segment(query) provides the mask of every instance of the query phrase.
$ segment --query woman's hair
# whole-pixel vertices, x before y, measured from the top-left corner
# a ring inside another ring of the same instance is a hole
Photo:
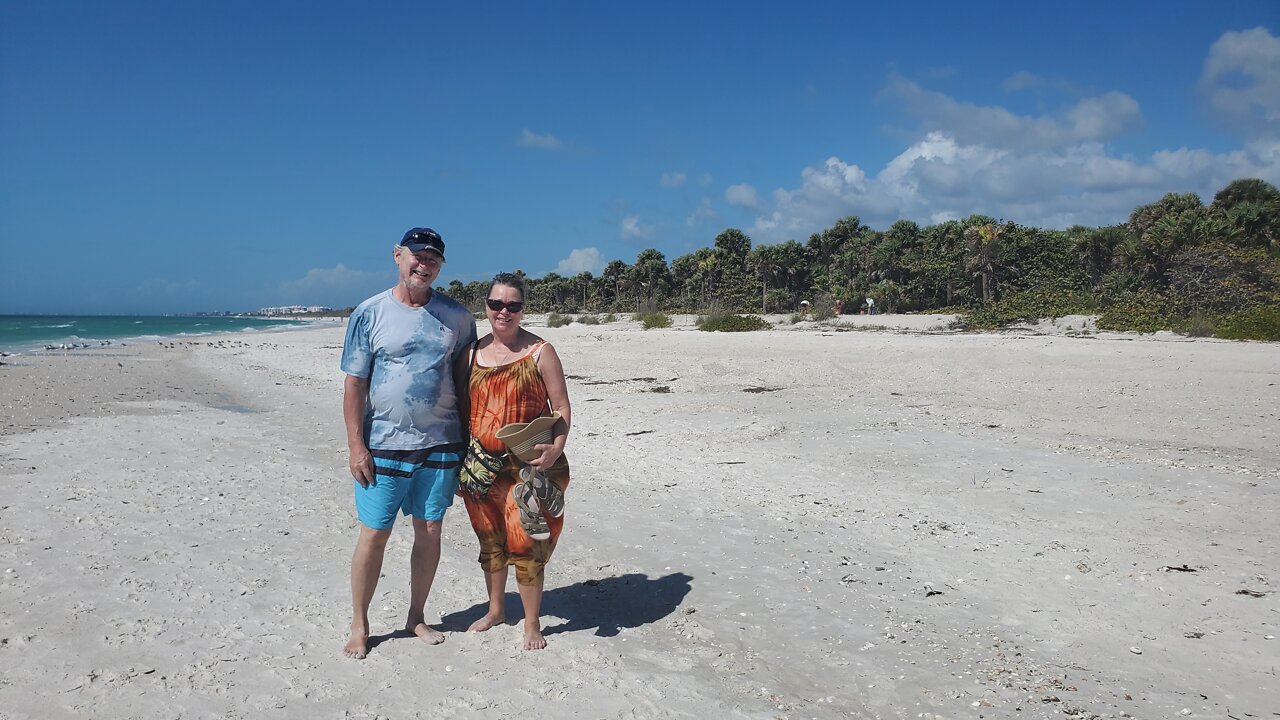
[[[501,285],[511,287],[519,291],[522,302],[525,298],[526,294],[526,288],[524,279],[520,276],[512,273],[504,272],[497,274],[492,280],[488,289],[487,294],[492,292],[494,286]]]

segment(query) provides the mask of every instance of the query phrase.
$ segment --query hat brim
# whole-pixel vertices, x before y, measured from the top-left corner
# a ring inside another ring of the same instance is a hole
[[[534,445],[549,443],[552,438],[552,430],[561,417],[560,413],[553,411],[551,415],[539,417],[529,423],[514,423],[503,426],[496,432],[495,436],[506,445],[512,454],[522,461],[527,462],[537,458],[540,453],[534,449]]]
[[[439,255],[442,259],[445,257],[443,252],[437,247],[433,245],[424,243],[408,243],[401,246],[415,253],[424,250],[429,250]]]

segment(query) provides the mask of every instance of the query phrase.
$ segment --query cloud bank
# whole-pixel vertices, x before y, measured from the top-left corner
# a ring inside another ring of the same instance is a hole
[[[1063,228],[1076,224],[1101,225],[1122,221],[1137,205],[1151,202],[1171,191],[1195,191],[1206,200],[1233,179],[1254,176],[1280,185],[1280,40],[1261,28],[1224,35],[1211,47],[1198,85],[1212,112],[1238,130],[1244,144],[1237,150],[1222,152],[1183,147],[1162,149],[1141,157],[1113,153],[1107,143],[1144,126],[1138,101],[1122,92],[1105,92],[1082,98],[1051,113],[1024,116],[999,106],[983,106],[959,100],[899,77],[891,78],[881,98],[900,107],[917,122],[916,140],[882,167],[870,171],[836,156],[801,170],[798,186],[774,189],[761,206],[750,232],[757,241],[773,243],[789,239],[803,240],[847,215],[857,215],[870,226],[883,229],[901,217],[929,224],[980,213],[1040,227]],[[1003,88],[1012,91],[1039,87],[1046,82],[1028,72],[1007,78]]]
[[[350,269],[341,263],[332,268],[311,268],[300,278],[279,284],[278,293],[285,303],[337,305],[353,302],[373,293],[390,281],[390,271],[366,271]]]

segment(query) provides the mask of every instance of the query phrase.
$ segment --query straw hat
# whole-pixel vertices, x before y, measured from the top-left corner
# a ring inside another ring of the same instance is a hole
[[[504,426],[497,431],[496,437],[505,443],[512,454],[522,461],[527,462],[538,457],[539,453],[534,449],[534,445],[550,443],[552,439],[552,430],[554,426],[561,418],[560,412],[553,412],[548,416],[543,416],[527,423],[513,423]]]

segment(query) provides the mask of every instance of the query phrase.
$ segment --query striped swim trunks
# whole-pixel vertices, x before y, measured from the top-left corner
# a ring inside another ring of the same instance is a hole
[[[389,529],[394,525],[397,511],[404,515],[435,522],[442,520],[446,511],[452,504],[458,485],[459,469],[465,445],[456,443],[417,450],[370,450],[375,466],[375,481],[366,488],[353,481],[357,514],[360,522],[372,529],[381,530]]]

